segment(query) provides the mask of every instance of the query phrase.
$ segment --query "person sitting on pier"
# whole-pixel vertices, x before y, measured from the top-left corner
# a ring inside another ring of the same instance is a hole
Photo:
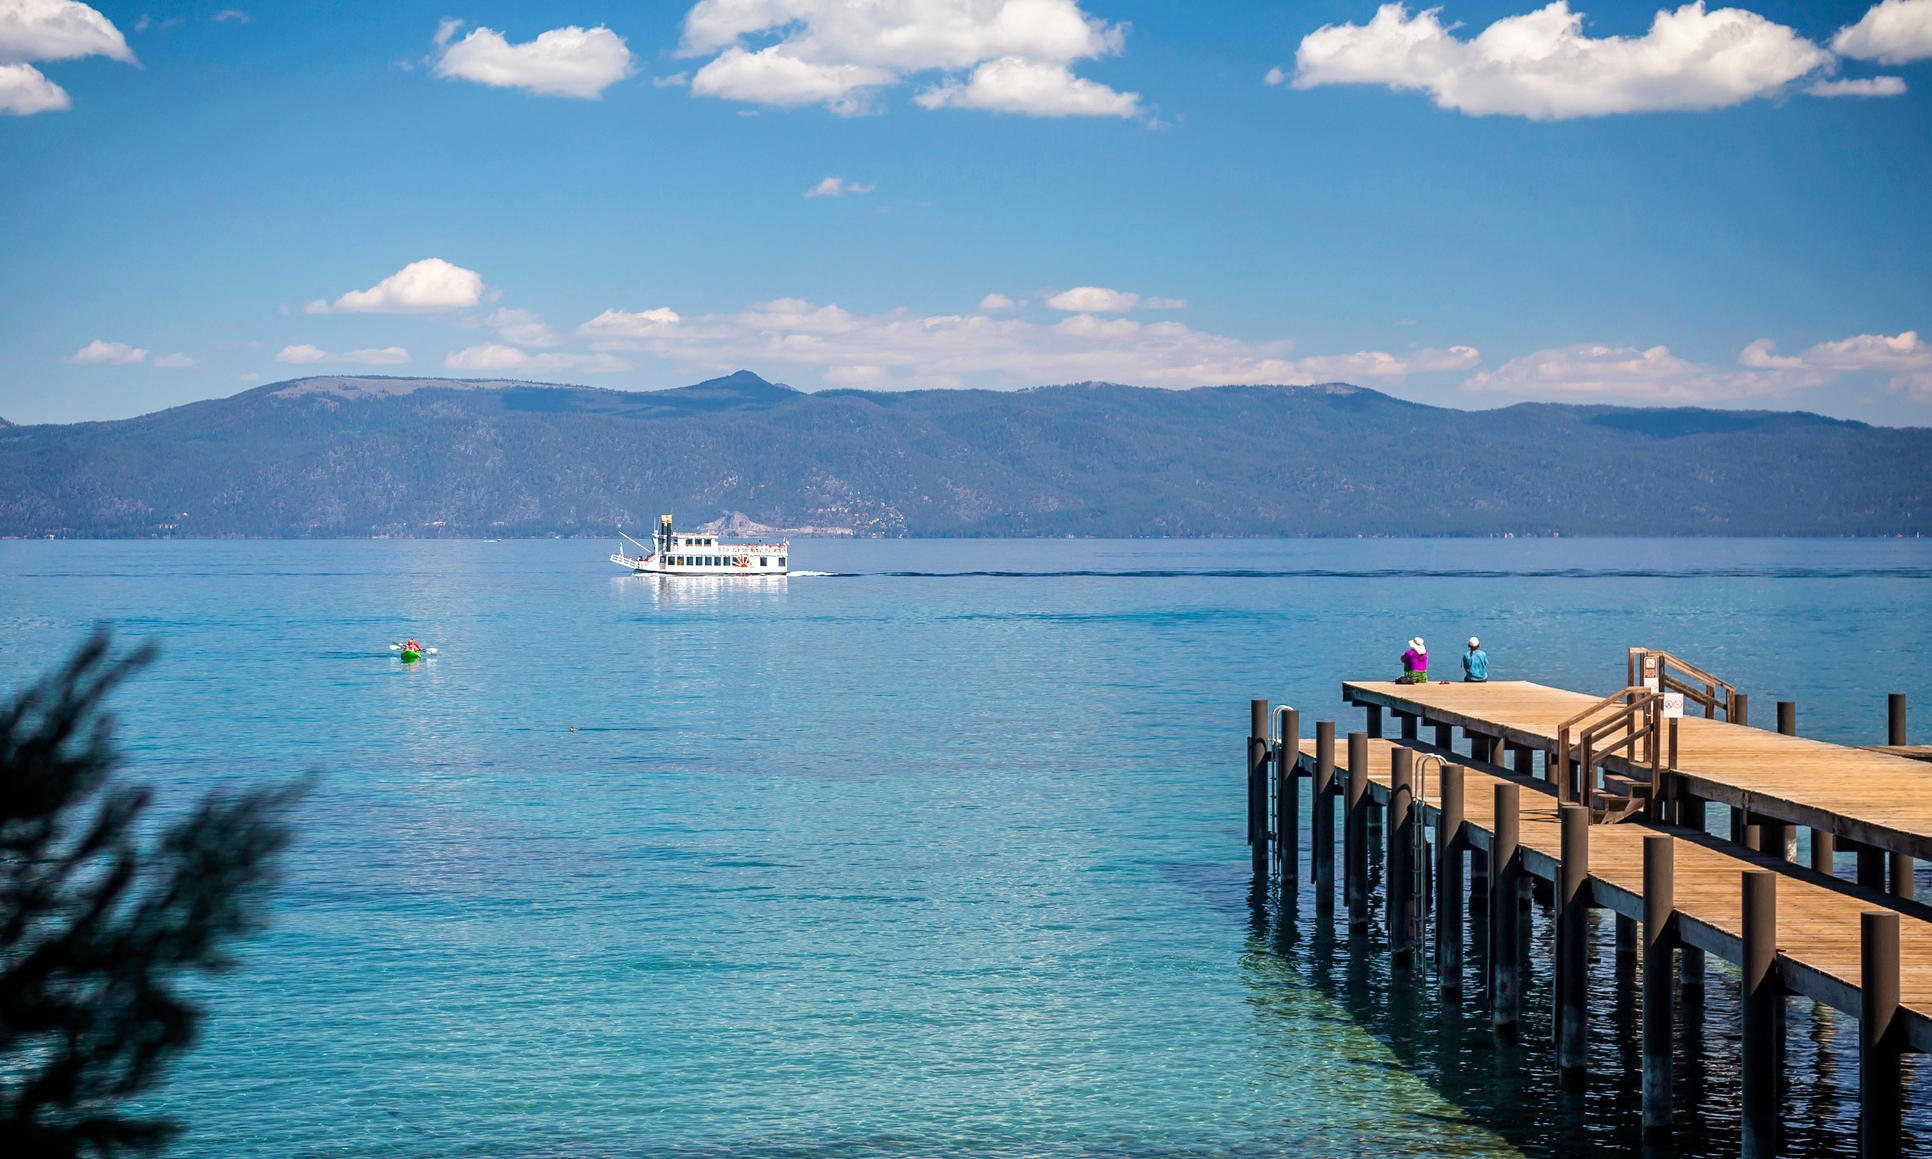
[[[1462,660],[1465,675],[1464,682],[1488,682],[1488,662],[1486,654],[1481,648],[1479,638],[1471,636],[1468,643],[1468,650]]]
[[[1427,667],[1428,659],[1423,638],[1417,637],[1408,642],[1408,649],[1401,656],[1405,675],[1397,682],[1411,684],[1428,683]]]

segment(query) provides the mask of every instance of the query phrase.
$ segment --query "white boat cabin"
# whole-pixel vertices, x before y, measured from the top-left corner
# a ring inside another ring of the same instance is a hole
[[[675,531],[672,515],[663,515],[650,543],[646,545],[620,532],[621,537],[642,550],[644,554],[632,557],[620,549],[610,557],[611,561],[638,574],[717,576],[735,576],[784,575],[788,573],[789,543],[726,543],[713,532],[680,533]]]

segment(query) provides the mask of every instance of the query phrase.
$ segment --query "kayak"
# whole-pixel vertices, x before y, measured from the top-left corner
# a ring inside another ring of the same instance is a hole
[[[422,653],[416,650],[405,648],[400,653],[400,659],[405,663],[411,663],[421,659]]]

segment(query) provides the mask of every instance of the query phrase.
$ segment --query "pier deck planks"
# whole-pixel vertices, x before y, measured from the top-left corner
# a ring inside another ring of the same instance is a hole
[[[1780,975],[1791,989],[1856,1017],[1859,1012],[1860,912],[1889,908],[1901,913],[1901,1006],[1910,1043],[1918,1051],[1932,1050],[1932,908],[1905,899],[1880,896],[1834,878],[1685,829],[1624,822],[1590,827],[1589,869],[1594,903],[1641,922],[1644,835],[1662,832],[1674,837],[1674,903],[1683,940],[1735,964],[1741,959],[1742,871],[1751,867],[1778,872],[1778,940]],[[1553,881],[1561,858],[1557,800],[1544,783],[1416,741],[1369,740],[1369,793],[1384,803],[1389,793],[1392,751],[1397,745],[1436,755],[1465,769],[1464,820],[1472,846],[1487,849],[1493,832],[1494,784],[1506,780],[1520,785],[1520,847],[1529,873]],[[1438,769],[1431,760],[1421,800],[1425,822],[1432,827],[1440,801]],[[1300,740],[1301,770],[1313,773],[1316,741]],[[1346,780],[1345,763],[1337,767],[1338,780]]]
[[[1932,763],[1872,749],[1842,746],[1743,725],[1687,716],[1679,722],[1678,758],[1674,772],[1696,796],[1923,860],[1932,860]],[[1549,753],[1556,749],[1560,724],[1599,701],[1597,697],[1527,682],[1398,684],[1393,682],[1344,682],[1343,699],[1416,715],[1432,723],[1448,723]],[[1603,764],[1611,772],[1637,772],[1637,767],[1618,757]]]

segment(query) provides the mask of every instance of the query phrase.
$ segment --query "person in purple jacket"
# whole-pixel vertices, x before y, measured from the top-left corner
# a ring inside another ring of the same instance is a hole
[[[1418,637],[1408,641],[1408,649],[1401,655],[1405,673],[1400,682],[1405,683],[1428,683],[1427,667],[1428,659],[1425,643],[1422,638]]]

